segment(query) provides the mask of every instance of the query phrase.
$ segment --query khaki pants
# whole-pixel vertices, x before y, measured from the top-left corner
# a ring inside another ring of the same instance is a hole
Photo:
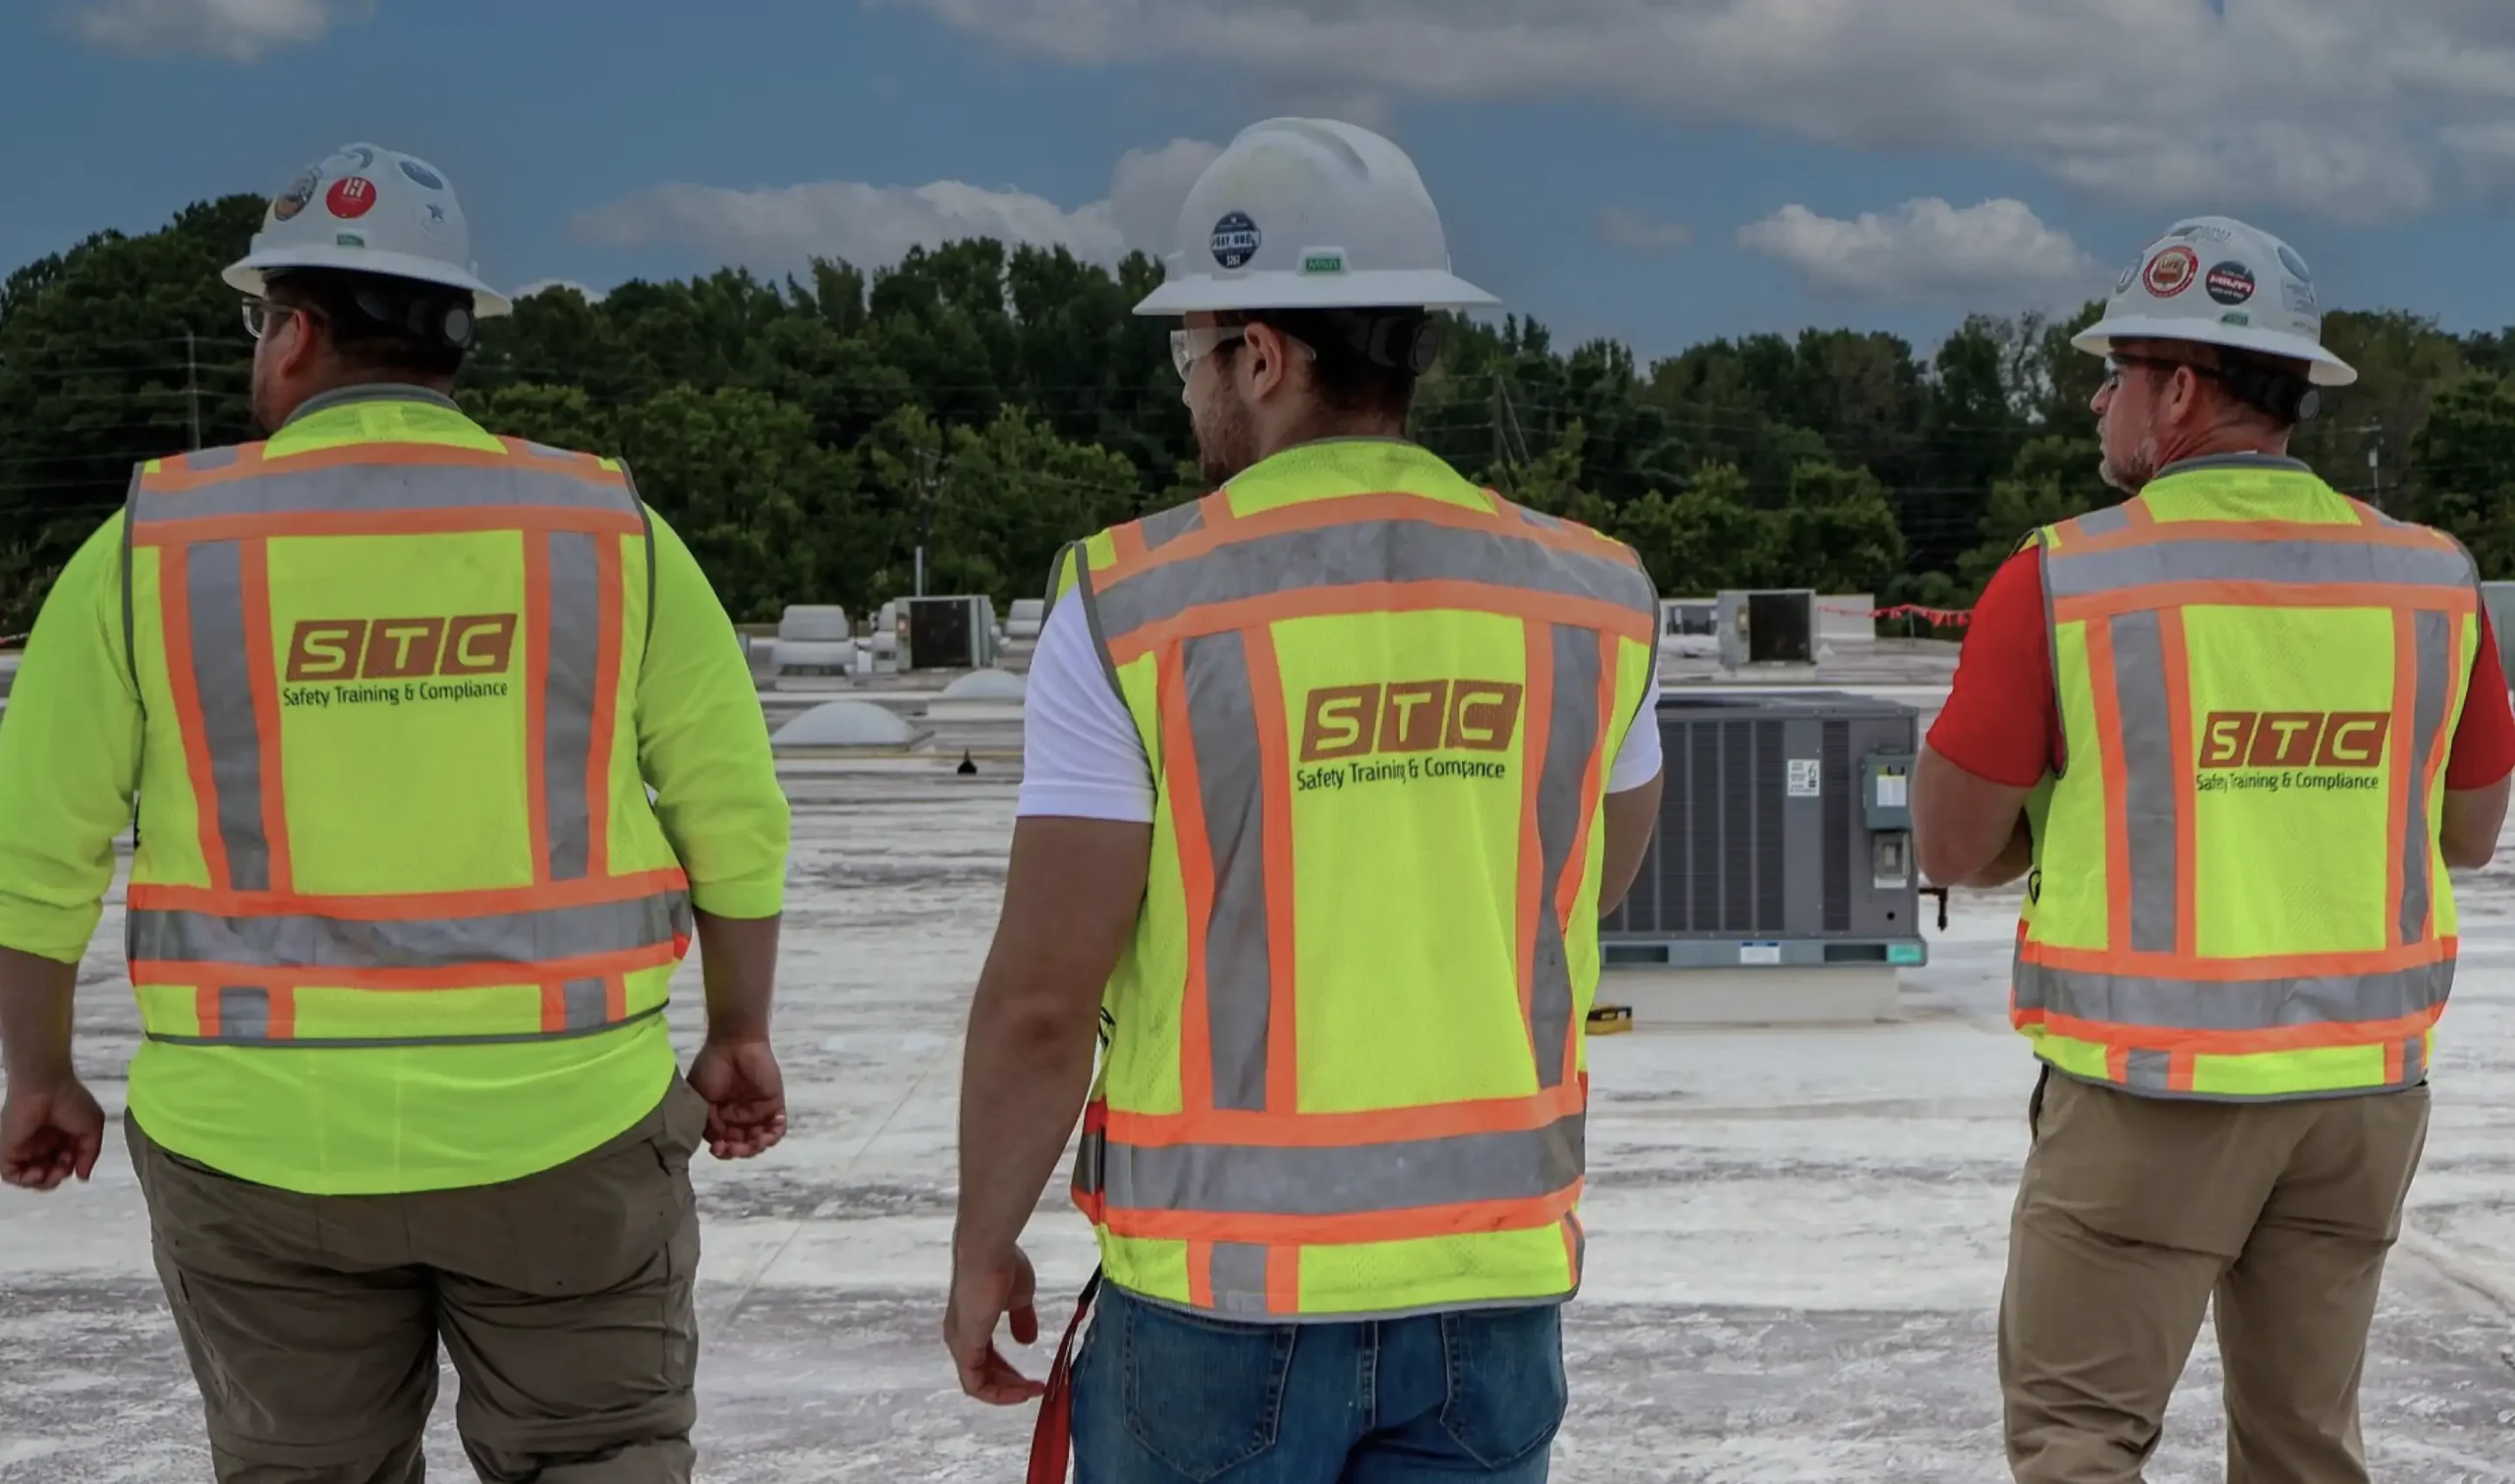
[[[462,1381],[456,1423],[475,1471],[488,1484],[684,1484],[692,1477],[697,1347],[694,1285],[700,1243],[687,1163],[702,1134],[705,1104],[677,1076],[662,1104],[626,1134],[568,1164],[508,1184],[395,1196],[309,1196],[238,1182],[161,1149],[130,1119],[128,1138],[150,1213],[157,1267],[204,1404],[216,1477],[223,1484],[414,1484],[424,1476],[420,1438],[436,1398],[441,1340]]]
[[[2047,1072],[2015,1214],[1999,1342],[2009,1462],[2020,1484],[2109,1484],[2137,1480],[2159,1440],[2167,1403],[2213,1297],[2229,1433],[2228,1484],[2365,1484],[2357,1392],[2382,1270],[2424,1144],[2430,1109],[2428,1089],[2326,1100],[2243,1105],[2148,1099]]]

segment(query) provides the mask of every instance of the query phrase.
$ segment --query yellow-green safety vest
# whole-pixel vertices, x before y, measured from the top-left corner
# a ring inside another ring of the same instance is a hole
[[[178,1152],[250,1179],[281,1148],[326,1147],[342,1162],[315,1193],[395,1189],[395,1086],[453,1067],[546,1077],[540,1107],[478,1110],[484,1127],[446,1131],[450,1142],[510,1150],[518,1174],[563,1162],[634,1123],[659,1097],[674,1063],[660,1015],[692,930],[686,880],[643,791],[631,704],[650,612],[651,527],[620,465],[486,433],[448,405],[371,399],[326,409],[261,443],[153,461],[137,471],[126,508],[125,626],[149,746],[180,751],[179,782],[144,792],[128,902],[127,946],[145,1037],[131,1073],[131,1105],[144,1127],[186,1130]],[[334,1086],[366,1090],[329,1100],[311,1127],[298,1099],[270,1091],[316,1070]]]
[[[2037,868],[2020,931],[2011,1016],[2044,1062],[2070,1075],[2158,1097],[2239,1101],[2332,1096],[2412,1086],[2424,1078],[2455,970],[2457,916],[2437,842],[2446,760],[2479,640],[2477,570],[2454,540],[2345,498],[2291,461],[2234,457],[2171,468],[2135,500],[2040,531],[2040,565],[2065,751],[2061,770],[2030,798]]]
[[[1106,1050],[1075,1174],[1076,1200],[1096,1225],[1107,1276],[1126,1290],[1198,1311],[1246,1318],[1344,1318],[1561,1299],[1579,1285],[1586,1095],[1584,1028],[1599,969],[1596,923],[1604,780],[1652,675],[1658,607],[1634,553],[1583,526],[1510,505],[1411,444],[1351,439],[1309,445],[1268,459],[1205,499],[1100,533],[1061,557],[1051,595],[1081,601],[1109,677],[1134,721],[1156,782],[1150,883],[1136,934],[1105,994]]]

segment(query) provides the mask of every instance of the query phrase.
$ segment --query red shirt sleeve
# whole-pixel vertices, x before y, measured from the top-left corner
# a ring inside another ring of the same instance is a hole
[[[1929,747],[1965,771],[1991,782],[2028,789],[2041,782],[2058,751],[2058,711],[2053,687],[2038,550],[2030,548],[2014,556],[1998,570],[1975,607],[1949,699],[1928,736]]]
[[[2464,791],[2488,788],[2515,771],[2515,703],[2511,703],[2497,642],[2487,610],[2481,614],[2480,640],[2471,677],[2470,691],[2451,745],[2444,783],[2449,790]]]

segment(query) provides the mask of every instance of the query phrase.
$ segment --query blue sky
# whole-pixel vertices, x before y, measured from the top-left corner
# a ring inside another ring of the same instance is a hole
[[[2515,324],[2515,8],[2488,0],[15,0],[0,14],[0,265],[12,267],[104,226],[145,231],[188,200],[234,191],[268,192],[340,143],[367,138],[430,158],[464,196],[483,276],[502,286],[681,274],[735,260],[781,272],[815,250],[880,263],[911,242],[983,229],[1106,253],[1158,242],[1197,166],[1244,124],[1280,112],[1344,116],[1385,131],[1415,154],[1444,212],[1459,271],[1572,338],[1613,333],[1652,356],[1709,336],[1847,323],[1932,341],[1969,308],[2062,307],[2109,289],[2116,268],[2180,214],[2226,209],[2289,238],[2315,264],[2326,306],[2403,306],[2463,330]]]

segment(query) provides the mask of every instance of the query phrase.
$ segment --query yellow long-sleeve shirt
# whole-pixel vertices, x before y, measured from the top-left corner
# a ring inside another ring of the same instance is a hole
[[[0,947],[76,963],[93,937],[115,867],[114,840],[131,821],[137,797],[143,833],[151,828],[147,798],[186,797],[184,744],[171,716],[145,713],[134,688],[123,622],[123,517],[112,518],[70,561],[44,606],[0,722]],[[325,1052],[219,1048],[251,1095],[303,1105],[310,1127],[305,1145],[220,1166],[255,1182],[325,1193],[453,1187],[513,1180],[581,1150],[524,1149],[499,1136],[501,1122],[529,1117],[554,1078],[582,1077],[592,1067],[663,1089],[673,1063],[662,1021],[653,1018],[606,1036],[481,1049],[419,1046],[347,1057]],[[730,918],[765,918],[781,911],[790,816],[773,768],[762,711],[734,629],[686,544],[659,519],[654,520],[654,615],[635,683],[633,720],[641,773],[654,795],[652,809],[702,911]],[[151,1105],[142,1086],[153,1046],[144,1046],[133,1072],[133,1101],[153,1138],[177,1152],[214,1141],[218,1109]],[[336,1099],[374,1096],[388,1086],[397,1111],[378,1139],[327,1137],[318,1131]],[[395,787],[391,767],[379,759],[375,788]],[[619,1129],[579,1131],[587,1149]]]

